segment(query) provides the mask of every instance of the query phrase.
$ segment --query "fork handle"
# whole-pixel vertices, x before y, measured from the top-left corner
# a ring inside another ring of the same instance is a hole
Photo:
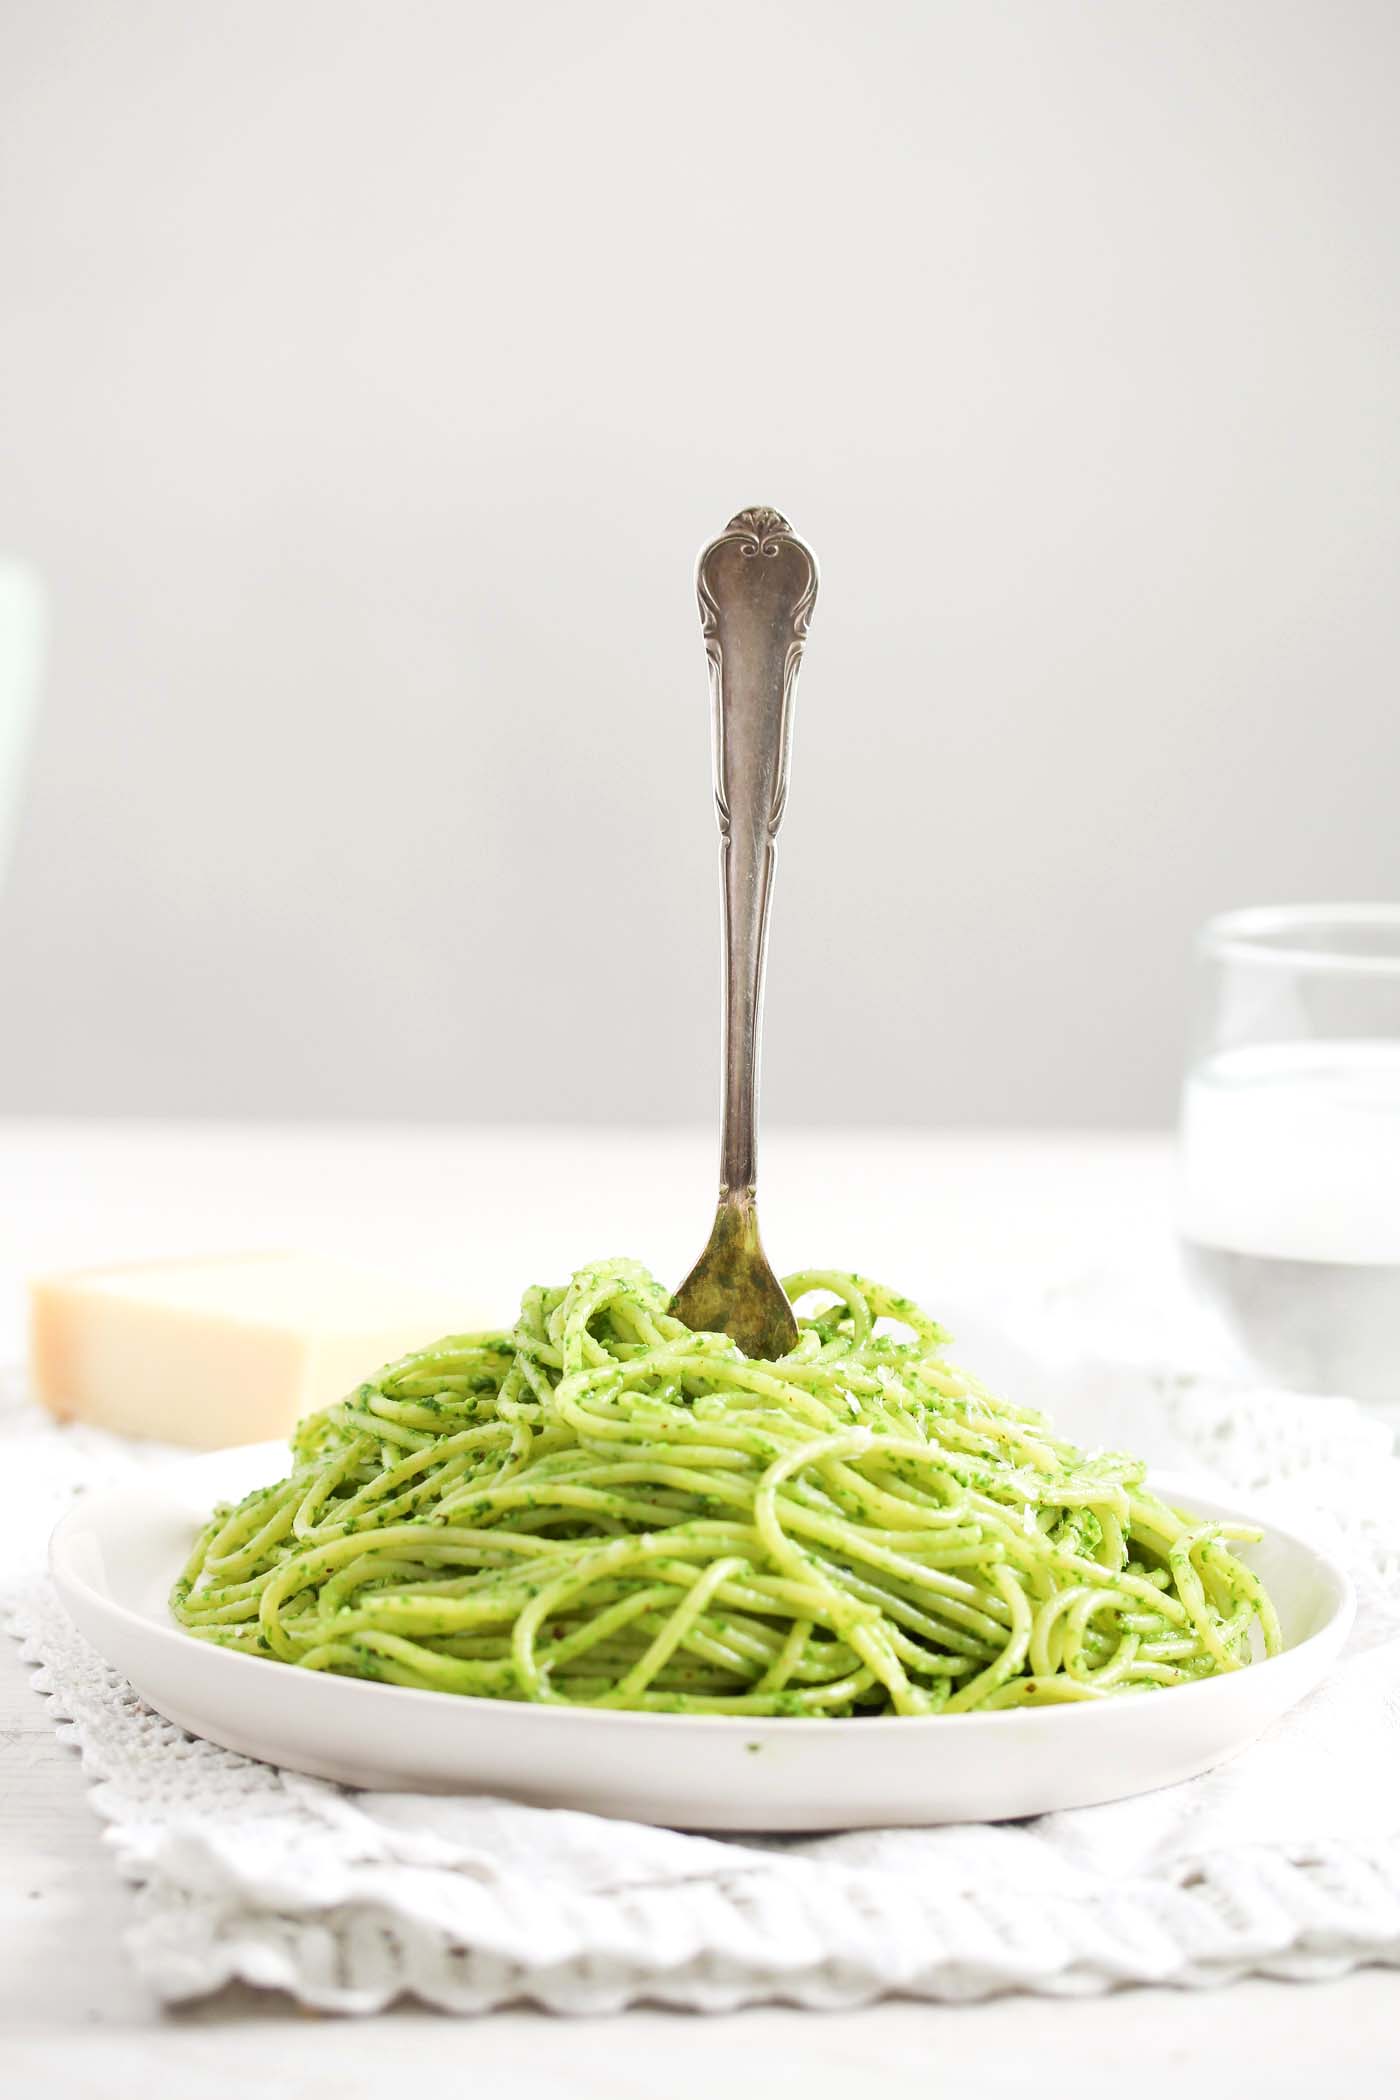
[[[753,508],[740,512],[698,558],[697,590],[711,682],[715,791],[721,838],[724,997],[720,1199],[752,1203],[756,1182],[756,1115],[764,966],[777,832],[783,816],[788,784],[792,712],[797,676],[819,581],[816,558],[775,509]]]

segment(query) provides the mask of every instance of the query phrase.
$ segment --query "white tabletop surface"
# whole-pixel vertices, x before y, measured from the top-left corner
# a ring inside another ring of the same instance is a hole
[[[1014,1997],[958,2008],[896,2003],[829,2015],[768,2008],[713,2019],[645,2011],[581,2022],[521,2010],[464,2023],[408,2007],[365,2021],[314,2018],[274,1997],[238,1989],[184,2012],[161,2013],[129,1970],[119,1941],[130,1898],[106,1857],[74,1754],[57,1743],[11,1642],[0,1640],[0,2090],[61,2100],[138,2092],[152,2100],[369,2094],[430,2085],[517,2100],[567,2092],[573,2100],[741,2100],[779,2090],[822,2100],[878,2087],[881,2096],[1063,2094],[1156,2100],[1181,2094],[1393,2096],[1400,2081],[1400,1981],[1385,1969],[1310,1987],[1258,1980],[1215,1992],[1136,1990],[1081,2001]],[[24,1274],[120,1256],[272,1244],[309,1246],[457,1279],[485,1317],[506,1317],[519,1285],[606,1252],[636,1252],[663,1275],[679,1273],[703,1239],[711,1193],[710,1142],[697,1134],[348,1128],[0,1125],[0,1359],[19,1353]],[[778,1265],[854,1263],[903,1284],[935,1308],[993,1298],[992,1278],[1034,1282],[1107,1267],[1146,1278],[1172,1258],[1169,1148],[1161,1138],[884,1135],[773,1136],[764,1147],[764,1229]]]

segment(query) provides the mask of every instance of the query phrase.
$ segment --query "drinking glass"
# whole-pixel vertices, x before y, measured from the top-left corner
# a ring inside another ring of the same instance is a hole
[[[38,575],[26,565],[0,556],[0,886],[5,876],[10,845],[17,826],[24,761],[38,702],[44,638],[44,595]]]
[[[1257,1369],[1289,1386],[1400,1405],[1400,904],[1343,904],[1242,910],[1209,921],[1200,934],[1196,1024],[1182,1106],[1180,1220],[1188,1272]]]

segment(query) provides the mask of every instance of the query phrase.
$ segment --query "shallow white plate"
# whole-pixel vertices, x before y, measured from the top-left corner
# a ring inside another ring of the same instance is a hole
[[[580,1712],[424,1692],[309,1672],[240,1655],[190,1638],[169,1619],[167,1593],[210,1506],[285,1472],[286,1447],[261,1444],[180,1461],[84,1499],[55,1531],[50,1558],[58,1588],[79,1628],[157,1711],[192,1733],[255,1758],[354,1785],[390,1789],[503,1793],[526,1801],[693,1829],[793,1831],[1020,1817],[1121,1797],[1188,1778],[1234,1754],[1314,1687],[1337,1654],[1353,1618],[1354,1598],[1345,1573],[1303,1542],[1276,1529],[1245,1552],[1277,1601],[1287,1646],[1282,1655],[1225,1677],[1142,1695],[1047,1709],[924,1719],[760,1719]],[[1240,1515],[1165,1476],[1156,1485],[1207,1517]]]

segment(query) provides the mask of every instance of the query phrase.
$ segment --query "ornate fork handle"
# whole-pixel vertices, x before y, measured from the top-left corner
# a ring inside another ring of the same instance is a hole
[[[777,511],[757,507],[739,513],[698,558],[697,590],[711,682],[716,803],[720,825],[724,948],[724,1005],[721,1200],[752,1203],[756,1179],[756,1112],[764,965],[777,832],[784,812],[788,783],[792,709],[799,667],[819,582],[816,558]]]

